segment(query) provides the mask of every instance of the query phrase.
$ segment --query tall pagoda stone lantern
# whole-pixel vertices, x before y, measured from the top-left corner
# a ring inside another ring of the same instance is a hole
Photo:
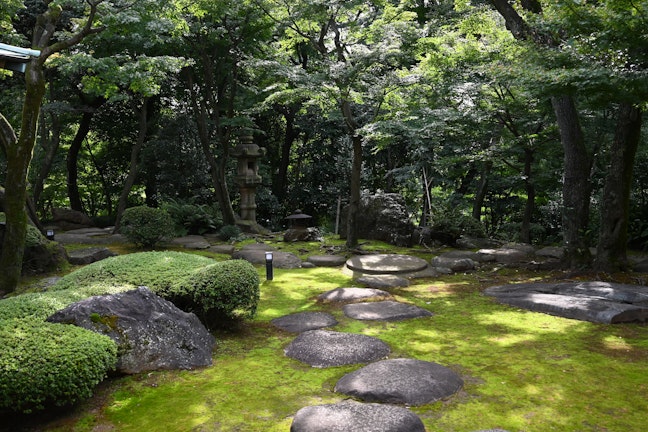
[[[256,222],[256,205],[255,198],[257,186],[261,184],[262,179],[258,172],[258,166],[257,159],[265,155],[266,149],[262,148],[255,144],[252,135],[248,134],[242,134],[239,139],[239,143],[233,150],[232,155],[237,158],[238,162],[236,181],[239,187],[240,193],[240,219],[239,224],[245,230],[255,230],[259,227]]]

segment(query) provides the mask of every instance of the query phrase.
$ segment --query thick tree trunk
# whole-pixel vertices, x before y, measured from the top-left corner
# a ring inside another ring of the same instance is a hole
[[[285,133],[281,148],[281,157],[277,174],[273,183],[273,191],[279,202],[283,203],[286,197],[288,180],[288,171],[290,164],[290,155],[292,147],[299,134],[295,128],[295,116],[294,111],[290,108],[286,108],[281,111],[286,121]]]
[[[565,264],[571,268],[578,268],[588,266],[591,262],[591,255],[585,234],[588,227],[591,192],[590,174],[592,163],[584,142],[584,138],[574,100],[570,95],[552,97],[552,103],[559,128],[564,154],[563,205],[563,241],[565,249]]]
[[[94,113],[92,112],[84,112],[81,118],[77,131],[68,151],[66,162],[67,174],[67,191],[71,209],[81,212],[84,211],[78,185],[78,158],[82,145],[90,130],[91,123]]]
[[[20,135],[13,145],[6,145],[7,168],[6,177],[5,206],[6,228],[0,256],[0,291],[7,292],[14,292],[20,280],[27,226],[27,214],[25,208],[27,197],[27,175],[36,139],[37,128],[41,105],[45,92],[45,81],[43,75],[42,66],[37,60],[33,60],[28,64],[25,76],[26,87],[25,100],[23,105],[21,129]]]
[[[40,199],[43,189],[45,180],[49,174],[55,157],[60,145],[61,123],[57,114],[51,112],[51,129],[48,134],[41,126],[41,138],[43,142],[43,147],[45,154],[36,179],[33,185],[33,197],[34,205],[38,208],[40,203]],[[49,134],[49,139],[44,138]]]
[[[478,185],[475,194],[475,198],[473,204],[472,217],[477,220],[481,220],[483,206],[488,189],[488,182],[493,163],[490,161],[486,161],[482,169]]]
[[[595,261],[595,268],[604,271],[614,271],[627,270],[629,266],[626,254],[628,221],[632,176],[636,152],[641,138],[642,116],[641,110],[628,103],[622,103],[619,107],[615,136],[610,151],[611,156],[603,191],[601,203],[601,216],[597,254]]]

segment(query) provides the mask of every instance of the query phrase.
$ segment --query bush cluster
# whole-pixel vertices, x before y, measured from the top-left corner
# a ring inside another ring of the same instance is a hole
[[[195,313],[206,325],[221,325],[235,320],[254,317],[260,296],[259,283],[259,276],[256,270],[249,262],[242,260],[231,260],[216,263],[198,270],[194,272],[176,285],[170,295],[170,300],[186,310]]]
[[[152,247],[158,243],[169,239],[173,237],[175,233],[173,220],[167,212],[161,209],[144,206],[139,206],[126,209],[121,219],[121,225],[120,232],[130,241],[136,245],[142,247]]]
[[[117,359],[117,346],[109,337],[70,325],[47,323],[39,320],[14,318],[0,320],[0,339],[2,346],[0,353],[0,411],[11,411],[27,413],[52,406],[66,406],[91,396],[93,388],[107,376],[107,372],[114,369]]]
[[[201,235],[207,232],[215,232],[222,224],[222,217],[217,206],[211,206],[203,204],[195,204],[190,200],[186,202],[170,199],[161,206],[171,217],[174,222],[176,235],[196,234]]]

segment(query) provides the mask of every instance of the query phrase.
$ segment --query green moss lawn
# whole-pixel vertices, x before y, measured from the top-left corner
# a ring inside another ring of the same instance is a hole
[[[101,385],[94,398],[66,413],[41,422],[38,431],[170,431],[288,431],[294,414],[303,406],[338,402],[346,397],[333,392],[336,381],[359,365],[322,369],[313,368],[283,356],[283,348],[296,336],[273,328],[270,320],[293,312],[322,310],[333,313],[340,323],[335,330],[376,336],[391,345],[391,358],[406,357],[436,362],[451,368],[463,377],[465,385],[461,391],[446,400],[411,409],[421,417],[428,431],[469,431],[498,428],[514,431],[644,431],[648,422],[648,326],[640,324],[604,325],[570,320],[499,305],[480,293],[485,287],[497,284],[551,278],[557,275],[504,270],[449,276],[434,280],[417,280],[409,287],[393,291],[398,300],[415,304],[434,312],[434,317],[393,323],[352,321],[343,315],[339,306],[321,305],[315,301],[317,294],[342,286],[354,286],[350,278],[337,269],[275,270],[273,281],[265,281],[265,269],[259,268],[262,295],[256,318],[235,331],[217,333],[218,344],[213,357],[213,366],[201,370],[174,372],[158,372],[112,379]]]

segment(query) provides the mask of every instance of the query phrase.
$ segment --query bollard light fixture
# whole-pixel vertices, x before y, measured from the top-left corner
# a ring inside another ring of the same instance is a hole
[[[55,237],[55,234],[53,229],[47,229],[46,232],[46,238],[51,241],[53,241]]]
[[[266,280],[273,280],[273,252],[271,251],[266,251],[265,253],[266,269]]]

